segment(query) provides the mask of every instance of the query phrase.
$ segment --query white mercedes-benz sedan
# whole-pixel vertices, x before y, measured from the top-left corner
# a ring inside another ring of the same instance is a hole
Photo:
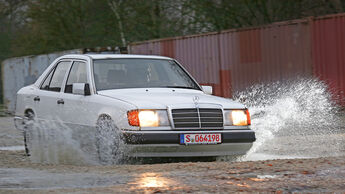
[[[66,55],[56,59],[43,73],[34,84],[18,90],[16,102],[15,123],[17,128],[24,131],[24,137],[25,145],[29,143],[25,131],[30,120],[57,122],[62,122],[64,126],[74,129],[79,133],[92,129],[96,134],[110,136],[116,134],[112,143],[102,143],[97,136],[90,138],[94,143],[100,159],[102,159],[103,150],[115,150],[120,146],[124,146],[130,150],[126,155],[136,157],[191,157],[241,155],[245,154],[251,147],[256,138],[254,132],[250,127],[250,115],[245,106],[230,99],[212,96],[212,86],[200,86],[186,70],[174,59],[160,56],[99,54],[87,54],[83,55]],[[27,153],[31,151],[29,146],[25,146]]]

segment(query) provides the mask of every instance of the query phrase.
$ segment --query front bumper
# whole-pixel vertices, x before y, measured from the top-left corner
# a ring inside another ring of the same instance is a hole
[[[123,132],[125,142],[130,150],[129,155],[137,157],[192,157],[215,156],[220,156],[243,155],[252,147],[252,143],[256,140],[254,131],[250,130],[209,130],[205,131],[125,131]],[[180,145],[180,134],[192,134],[195,133],[222,133],[222,144],[212,145]]]
[[[187,145],[171,144],[152,144],[132,145],[128,145],[129,151],[128,156],[133,157],[201,157],[224,156],[236,156],[245,155],[250,148],[252,147],[252,143],[221,143],[223,144],[211,145],[191,145],[185,146]]]

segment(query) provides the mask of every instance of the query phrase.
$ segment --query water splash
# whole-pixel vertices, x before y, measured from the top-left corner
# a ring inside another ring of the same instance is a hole
[[[126,163],[129,159],[127,156],[127,154],[130,150],[128,146],[127,147],[123,140],[123,135],[120,130],[116,126],[114,122],[108,117],[105,119],[101,119],[97,124],[95,137],[96,141],[96,148],[99,161],[101,164],[106,165],[119,164]]]
[[[338,108],[334,102],[324,83],[315,79],[298,79],[284,82],[277,82],[269,84],[254,85],[246,90],[235,95],[234,99],[245,104],[248,107],[252,117],[252,127],[256,133],[257,139],[251,151],[247,154],[247,158],[254,154],[259,152],[268,154],[273,153],[287,157],[302,155],[306,157],[311,156],[320,155],[321,150],[313,149],[310,144],[306,149],[307,144],[313,141],[317,138],[325,137],[326,134],[334,134],[342,130],[339,123]],[[320,145],[321,147],[330,146],[328,151],[335,152],[339,151],[340,146],[338,142],[326,142],[326,145]],[[294,138],[284,138],[289,136]],[[300,142],[296,141],[300,138]]]
[[[63,164],[84,164],[90,162],[90,160],[86,154],[85,155],[81,147],[81,143],[73,138],[73,134],[72,130],[61,122],[45,121],[39,120],[41,121],[35,120],[36,121],[31,121],[30,125],[26,129],[27,141],[27,145],[29,149],[30,159],[33,163]]]
[[[71,127],[66,125],[61,121],[51,121],[33,120],[26,130],[28,146],[30,155],[30,160],[34,163],[61,164],[70,164],[77,165],[84,164],[100,165],[98,164],[107,165],[124,163],[126,150],[123,142],[118,132],[114,132],[115,129],[108,126],[103,127],[102,133],[97,133],[97,129],[95,127],[75,126]]]

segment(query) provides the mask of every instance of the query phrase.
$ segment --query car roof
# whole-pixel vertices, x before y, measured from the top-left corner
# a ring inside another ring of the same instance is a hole
[[[92,58],[93,59],[101,59],[118,58],[142,58],[159,59],[170,59],[172,58],[162,56],[148,55],[140,55],[124,54],[85,54],[88,56]]]
[[[63,58],[82,58],[89,57],[92,59],[108,59],[125,58],[132,58],[157,59],[164,59],[171,60],[172,58],[162,56],[148,55],[141,55],[123,54],[73,54],[71,55],[64,55]]]

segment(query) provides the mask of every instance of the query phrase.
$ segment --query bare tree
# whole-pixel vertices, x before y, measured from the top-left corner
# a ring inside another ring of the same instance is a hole
[[[118,25],[120,36],[122,42],[122,46],[125,47],[127,46],[127,43],[124,30],[123,23],[120,13],[120,6],[123,2],[123,0],[108,0],[108,3],[110,7],[116,18]]]

